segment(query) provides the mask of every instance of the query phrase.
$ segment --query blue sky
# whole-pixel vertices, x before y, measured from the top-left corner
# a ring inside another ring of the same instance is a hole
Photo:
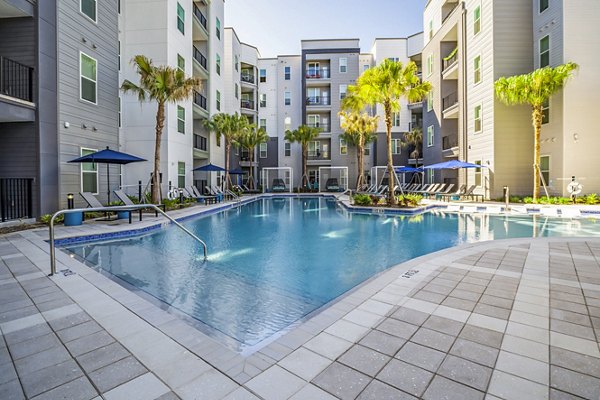
[[[234,27],[241,41],[258,47],[262,57],[272,57],[279,55],[300,53],[300,39],[339,38],[359,38],[362,51],[369,51],[375,37],[405,37],[422,30],[422,15],[426,0],[267,0],[225,0],[225,26]]]

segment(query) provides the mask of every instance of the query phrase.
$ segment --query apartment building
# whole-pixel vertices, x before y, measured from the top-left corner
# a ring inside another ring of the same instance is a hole
[[[100,173],[98,164],[73,164],[68,161],[90,152],[109,147],[117,149],[118,143],[118,105],[115,100],[118,94],[117,0],[98,2],[94,0],[66,1],[46,0],[42,1],[0,0],[0,69],[0,133],[3,143],[0,147],[0,178],[2,182],[2,199],[10,199],[3,204],[2,219],[34,217],[66,207],[66,195],[84,190],[98,193],[102,201],[106,200],[106,176],[105,170]],[[110,172],[113,176],[113,182],[118,182],[118,171],[113,168]]]
[[[551,195],[568,196],[567,186],[573,177],[582,184],[584,193],[600,193],[600,178],[598,174],[600,167],[596,151],[600,146],[600,137],[597,132],[595,113],[600,105],[600,78],[597,73],[600,63],[600,55],[595,49],[600,49],[600,2],[592,0],[580,0],[576,2],[560,0],[533,0],[533,59],[534,67],[555,66],[569,62],[577,63],[579,68],[563,90],[553,96],[544,109],[544,118],[541,135],[541,169]]]

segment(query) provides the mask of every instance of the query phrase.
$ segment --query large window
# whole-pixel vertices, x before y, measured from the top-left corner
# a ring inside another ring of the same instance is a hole
[[[483,106],[479,105],[474,108],[474,133],[478,133],[482,131],[482,107]]]
[[[432,147],[434,144],[434,126],[432,125],[427,127],[427,147]]]
[[[98,163],[80,163],[81,177],[81,192],[88,192],[94,194],[98,194]],[[94,153],[98,150],[94,149],[81,148],[80,152],[81,156],[85,156]]]
[[[178,3],[177,4],[177,29],[183,34],[185,34],[185,11],[183,7]]]
[[[546,185],[549,185],[550,175],[550,156],[546,155],[547,156],[541,156],[540,159],[540,165],[541,177],[543,177],[543,179]],[[540,185],[542,185],[542,182],[540,182]]]
[[[266,159],[268,155],[267,151],[268,147],[267,143],[260,143],[259,148],[259,157],[262,159]]]
[[[473,34],[476,35],[480,32],[481,28],[481,6],[477,6],[474,10],[473,15]]]
[[[320,115],[312,114],[311,115],[307,115],[307,122],[308,126],[313,127],[320,127]]]
[[[475,176],[475,184],[477,187],[481,187],[482,185],[482,172],[481,168],[475,168],[475,172],[474,170]],[[476,160],[474,163],[478,165],[482,165],[482,161],[480,160]]]
[[[177,106],[177,118],[178,132],[181,133],[185,134],[185,108],[180,106]]]
[[[285,142],[284,145],[284,156],[288,157],[291,156],[291,143],[289,142]]]
[[[342,73],[346,73],[347,71],[347,62],[348,62],[347,58],[340,58],[339,61],[339,72]]]
[[[542,124],[546,124],[549,123],[550,113],[550,104],[549,99],[545,101],[542,106]]]
[[[265,83],[266,81],[267,76],[266,69],[260,69],[259,72],[259,82],[261,83]]]
[[[263,118],[262,117],[259,121],[259,128],[265,130],[266,132],[267,126],[267,120]]]
[[[433,20],[431,20],[429,21],[429,25],[428,36],[429,40],[431,40],[434,34],[433,25]]]
[[[284,105],[288,106],[291,105],[291,92],[289,91],[285,91],[284,94]]]
[[[291,67],[287,66],[285,67],[284,68],[284,79],[286,80],[290,80],[291,78]]]
[[[539,13],[541,13],[545,11],[549,6],[549,0],[539,0]]]
[[[318,157],[320,154],[320,142],[318,141],[310,141],[308,144],[308,156],[311,157]]]
[[[97,104],[97,60],[89,56],[84,53],[80,53],[80,99],[96,104]]]
[[[267,105],[267,97],[266,93],[261,93],[259,96],[259,106],[262,107],[266,107]]]
[[[474,70],[474,84],[478,84],[481,80],[481,56],[476,56],[478,57],[475,57],[473,66]]]
[[[216,36],[220,41],[221,37],[221,22],[218,17],[217,19],[216,17]]]
[[[97,0],[80,0],[80,12],[86,16],[90,19],[95,22],[97,22]]]
[[[216,93],[216,108],[219,112],[221,109],[221,92],[217,90]]]
[[[427,76],[431,76],[433,74],[434,66],[434,58],[433,54],[430,54],[427,59]]]
[[[291,117],[286,117],[284,120],[284,131],[286,131],[291,130],[292,124],[292,122]]]
[[[221,73],[221,59],[219,54],[216,54],[216,71],[219,76]]]
[[[178,54],[177,57],[177,63],[178,69],[182,71],[183,72],[185,72],[185,58]]]
[[[237,55],[235,55],[234,63],[235,65],[235,70],[239,72],[239,56]]]
[[[341,84],[339,87],[340,96],[340,100],[342,100],[346,97],[347,93],[347,84]]]
[[[185,162],[178,162],[178,187],[183,189],[186,185],[186,169]]]
[[[433,92],[432,90],[428,92],[427,97],[427,111],[429,112],[433,110]]]
[[[234,86],[234,94],[236,99],[239,99],[239,87],[237,83],[235,83]]]
[[[400,125],[400,112],[394,112],[392,116],[392,126],[395,127],[399,127]]]
[[[348,152],[348,147],[347,143],[344,139],[340,138],[340,154],[342,155],[346,155]]]
[[[540,54],[540,67],[542,68],[548,66],[550,63],[550,40],[549,36],[546,36],[541,39],[540,40],[540,50],[539,48]]]
[[[392,153],[393,155],[397,155],[401,154],[401,146],[402,142],[401,139],[392,139],[391,143]]]

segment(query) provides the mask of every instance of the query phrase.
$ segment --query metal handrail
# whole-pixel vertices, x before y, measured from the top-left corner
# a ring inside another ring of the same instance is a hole
[[[59,210],[55,213],[54,213],[50,221],[49,230],[50,249],[51,267],[51,272],[49,276],[52,276],[56,274],[56,261],[55,254],[54,231],[54,221],[58,215],[80,212],[84,213],[89,212],[116,211],[129,211],[141,209],[152,209],[161,214],[197,241],[203,246],[204,260],[207,260],[207,247],[206,243],[158,207],[153,204],[141,204],[137,205],[105,207]]]

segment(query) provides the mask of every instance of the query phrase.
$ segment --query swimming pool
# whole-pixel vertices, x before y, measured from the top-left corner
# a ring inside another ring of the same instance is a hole
[[[565,220],[544,218],[491,216],[478,214],[427,213],[415,216],[384,216],[350,213],[341,209],[332,198],[264,198],[236,208],[187,220],[184,225],[208,243],[209,259],[204,263],[198,244],[177,228],[172,226],[136,237],[68,246],[67,250],[86,260],[88,264],[125,282],[167,304],[206,326],[208,330],[240,350],[255,346],[379,272],[412,258],[467,242],[495,239],[540,236],[592,236],[600,233],[600,224],[590,220]]]

